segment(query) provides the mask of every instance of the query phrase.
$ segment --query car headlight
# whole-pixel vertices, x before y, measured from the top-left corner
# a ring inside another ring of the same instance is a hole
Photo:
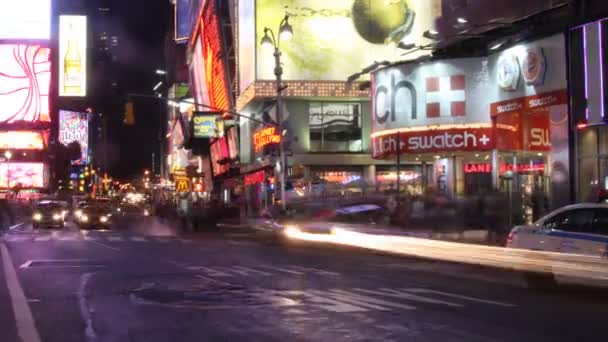
[[[75,211],[74,214],[76,217],[80,217],[83,213],[82,210],[79,209]]]
[[[145,215],[143,216],[149,216],[150,213],[149,212],[147,209],[145,209],[143,214]]]
[[[33,220],[36,221],[41,221],[42,219],[42,214],[40,213],[34,213],[33,216]]]
[[[83,214],[80,215],[80,220],[83,222],[88,222],[89,219],[87,215]]]
[[[284,230],[284,234],[288,236],[289,237],[294,237],[300,234],[301,234],[301,230],[296,226],[291,225],[287,225]]]
[[[108,217],[106,216],[101,216],[100,218],[100,222],[103,223],[109,222],[108,221]]]
[[[58,213],[54,213],[56,214],[53,214],[52,218],[54,219],[52,220],[58,221],[62,219],[62,215]]]

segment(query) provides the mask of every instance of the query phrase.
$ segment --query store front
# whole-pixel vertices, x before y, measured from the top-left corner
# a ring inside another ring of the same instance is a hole
[[[433,61],[426,63],[404,63],[377,70],[373,75],[373,93],[372,158],[394,161],[398,160],[408,166],[400,166],[400,191],[442,193],[455,198],[498,191],[509,196],[514,207],[525,208],[533,197],[555,198],[555,207],[568,203],[568,117],[565,66],[564,36],[558,35],[504,50],[486,58],[469,58]],[[381,182],[392,177],[380,168],[376,177]],[[391,176],[396,180],[396,167]],[[413,185],[407,184],[408,177]]]

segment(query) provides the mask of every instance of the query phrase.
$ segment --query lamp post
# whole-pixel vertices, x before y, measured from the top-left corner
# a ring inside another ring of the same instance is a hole
[[[293,29],[288,20],[288,15],[285,15],[279,25],[279,40],[277,40],[273,31],[267,27],[264,28],[264,35],[260,42],[262,46],[273,48],[274,52],[273,54],[275,63],[274,72],[276,79],[276,109],[278,125],[282,125],[283,120],[282,109],[282,95],[281,93],[284,88],[282,84],[282,78],[283,70],[281,62],[280,40],[289,40],[293,35]],[[285,187],[287,167],[287,162],[284,145],[284,136],[282,136],[279,145],[280,172],[279,177],[281,197],[281,204],[283,209],[286,209],[286,198]]]
[[[7,187],[10,191],[11,172],[10,171],[10,161],[12,157],[12,152],[10,151],[5,151],[4,155],[7,160]]]

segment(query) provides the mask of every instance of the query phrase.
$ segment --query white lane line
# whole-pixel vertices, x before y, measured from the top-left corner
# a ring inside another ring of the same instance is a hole
[[[17,224],[16,224],[8,228],[8,230],[11,230],[16,229],[20,227],[26,223],[19,223]]]
[[[432,298],[426,297],[403,291],[393,290],[395,289],[381,288],[378,290],[371,290],[359,288],[354,289],[358,292],[362,292],[368,294],[378,295],[388,297],[403,299],[419,302],[435,304],[439,304],[454,307],[463,307],[463,305],[456,303],[446,301]]]
[[[106,237],[107,240],[111,242],[120,242],[124,241],[122,237],[116,236],[110,236]]]
[[[29,260],[27,261],[23,264],[18,267],[20,268],[26,268],[30,267],[31,263],[32,265],[32,260]]]
[[[218,270],[219,267],[213,268],[202,266],[196,266],[192,267],[187,267],[188,270],[203,271],[207,276],[214,277],[232,277],[234,276],[229,273],[224,271]]]
[[[89,306],[87,302],[86,293],[86,289],[92,275],[92,273],[86,273],[81,276],[80,281],[80,285],[78,291],[78,296],[79,306],[81,317],[85,323],[85,332],[88,341],[95,341],[97,336],[94,328],[92,316],[92,310]]]
[[[333,297],[339,300],[343,301],[359,306],[365,307],[374,308],[378,310],[387,311],[391,310],[391,308],[395,308],[407,310],[412,310],[417,308],[411,305],[389,301],[377,298],[359,294],[343,290],[338,289],[334,289],[329,291]]]
[[[130,240],[134,242],[148,242],[148,240],[146,238],[142,237],[132,236],[134,237],[130,237]]]
[[[479,298],[445,292],[434,290],[419,288],[405,288],[401,289],[408,292],[419,293],[439,294],[444,296],[454,298],[466,300],[476,302],[506,307],[514,307],[518,305],[508,303],[495,301],[483,299]]]
[[[232,271],[232,272],[245,276],[271,276],[271,274],[266,272],[247,267],[243,266],[233,266]]]
[[[340,276],[340,274],[335,272],[327,271],[314,268],[298,266],[292,266],[292,267],[307,273],[315,273],[320,275],[339,276]]]
[[[48,235],[44,236],[39,236],[35,238],[34,237],[34,242],[47,242],[51,240],[51,235]]]
[[[4,271],[15,318],[17,327],[18,334],[22,342],[40,342],[41,340],[33,318],[31,310],[29,306],[23,290],[20,284],[11,257],[4,243],[0,243],[0,250],[2,257]]]
[[[87,241],[89,242],[105,248],[116,251],[120,251],[120,248],[110,246],[100,242],[94,241]]]
[[[261,267],[272,270],[280,272],[282,272],[295,275],[304,275],[305,273],[297,271],[292,270],[285,268],[275,266],[265,265],[259,265],[259,267]]]
[[[80,240],[80,236],[72,235],[64,235],[62,236],[57,238],[58,241],[73,241]]]
[[[5,237],[5,241],[10,242],[24,242],[30,240],[31,240],[31,236],[22,236],[16,235],[14,236],[8,235],[6,236]]]

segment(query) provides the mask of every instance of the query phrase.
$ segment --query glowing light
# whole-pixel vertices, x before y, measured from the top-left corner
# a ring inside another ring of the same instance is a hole
[[[601,114],[604,118],[605,110],[605,103],[604,105],[605,100],[604,95],[605,97],[604,88],[604,63],[603,52],[602,23],[601,21],[596,25],[598,26],[599,44],[599,54],[600,74],[599,72],[600,78],[600,87],[601,99],[600,103],[601,107]]]
[[[58,138],[60,143],[66,145],[74,141],[78,142],[81,148],[81,159],[72,162],[73,165],[84,165],[88,163],[89,128],[88,115],[83,113],[61,110],[59,112],[59,134]],[[89,172],[85,172],[86,175]]]
[[[439,130],[462,129],[471,129],[492,128],[492,123],[479,123],[475,124],[453,124],[435,125],[421,126],[402,128],[385,130],[372,133],[370,136],[371,138],[375,138],[398,133],[417,132],[421,132]]]
[[[585,76],[584,84],[585,100],[588,101],[588,82],[587,49],[587,26],[583,26],[583,54],[584,58],[583,62],[584,70],[584,78]],[[586,106],[586,117],[588,120],[589,116],[589,109],[587,104]]]
[[[10,163],[4,163],[0,164],[0,188],[7,188],[9,179],[10,179],[10,188],[15,187],[18,183],[23,188],[44,188],[44,163],[30,163],[12,162]]]
[[[21,149],[42,150],[45,146],[43,134],[40,132],[15,131],[11,132],[0,132],[0,149]]]
[[[42,219],[42,214],[40,213],[34,213],[33,216],[33,220],[36,221],[41,221]]]
[[[278,144],[282,141],[282,136],[276,133],[276,127],[270,127],[264,128],[258,131],[253,134],[253,141],[256,152],[260,151],[266,146],[272,144]]]

